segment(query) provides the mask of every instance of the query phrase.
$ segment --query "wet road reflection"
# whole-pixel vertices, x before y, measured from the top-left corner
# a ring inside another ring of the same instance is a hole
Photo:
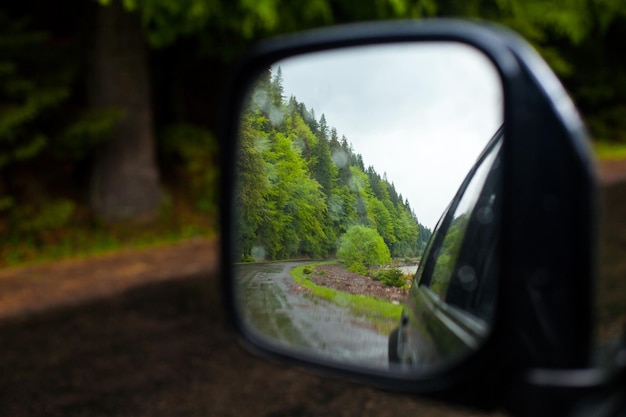
[[[292,348],[296,348],[325,358],[369,367],[387,369],[387,335],[377,332],[373,325],[367,318],[356,316],[351,310],[314,296],[299,288],[290,275],[292,269],[311,262],[291,262],[248,264],[237,265],[235,271],[239,289],[238,300],[244,317],[250,327],[270,342]]]

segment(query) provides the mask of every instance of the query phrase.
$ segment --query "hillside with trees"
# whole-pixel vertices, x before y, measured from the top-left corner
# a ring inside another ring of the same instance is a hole
[[[336,129],[328,125],[324,113],[318,120],[313,109],[309,109],[295,97],[284,98],[281,71],[279,67],[273,74],[268,70],[259,81],[241,118],[239,155],[237,159],[238,185],[237,195],[238,243],[242,260],[265,259],[286,259],[301,257],[321,258],[335,255],[340,243],[345,247],[350,240],[349,234],[358,231],[368,236],[377,235],[371,241],[384,242],[382,250],[395,258],[416,257],[420,255],[431,234],[431,230],[420,224],[409,203],[396,189],[385,174],[381,175],[371,166],[366,167],[362,157],[344,135],[340,138]]]

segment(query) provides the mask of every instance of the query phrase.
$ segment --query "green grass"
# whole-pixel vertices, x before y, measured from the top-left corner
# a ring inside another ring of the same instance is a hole
[[[38,233],[5,236],[0,239],[0,267],[24,266],[71,258],[80,258],[128,249],[140,249],[167,245],[195,238],[210,238],[216,235],[213,224],[215,216],[195,213],[187,210],[179,210],[175,213],[167,212],[148,224],[105,225],[71,224]]]
[[[626,159],[626,143],[621,143],[602,141],[596,141],[593,146],[596,156],[600,159],[607,160],[622,159]]]
[[[311,264],[295,268],[290,272],[295,282],[311,291],[314,295],[332,302],[342,307],[349,308],[355,315],[366,317],[372,321],[378,331],[382,333],[388,333],[397,323],[400,318],[402,310],[401,306],[375,297],[364,295],[356,295],[326,287],[317,285],[311,281],[308,275],[304,273],[304,269],[313,267],[318,265],[336,263],[335,261]]]
[[[86,231],[77,230],[68,232],[64,237],[43,246],[31,241],[23,241],[14,243],[10,242],[0,246],[0,267],[24,266],[72,258],[81,258],[128,249],[141,249],[168,245],[200,237],[207,238],[215,236],[214,232],[208,230],[189,233],[182,231],[171,231],[167,233],[139,233],[132,237],[108,231]]]

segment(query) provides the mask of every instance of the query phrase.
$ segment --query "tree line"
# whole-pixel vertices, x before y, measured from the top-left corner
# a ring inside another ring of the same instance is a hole
[[[61,2],[34,0],[28,2],[4,1],[0,7],[0,256],[28,242],[27,253],[63,243],[69,229],[76,229],[79,236],[92,234],[94,228],[163,218],[177,213],[186,216],[192,210],[178,208],[187,205],[199,215],[213,218],[217,209],[218,139],[211,133],[218,130],[219,91],[229,72],[230,63],[257,39],[307,28],[367,20],[453,16],[494,21],[517,31],[534,45],[561,78],[582,112],[594,138],[626,142],[626,55],[622,53],[626,32],[626,2],[602,0],[562,0],[554,3],[541,0],[401,0],[386,1],[278,0],[68,0]]]
[[[281,71],[279,67],[273,74],[269,69],[258,82],[240,120],[239,149],[237,161],[238,185],[236,201],[238,227],[237,242],[243,260],[261,259],[286,259],[302,256],[317,258],[334,255],[341,237],[351,228],[359,226],[374,230],[382,239],[393,257],[415,257],[421,254],[431,234],[431,230],[420,224],[409,203],[396,189],[385,174],[381,175],[371,166],[366,167],[362,157],[344,135],[340,137],[336,129],[328,125],[324,113],[318,120],[313,109],[309,109],[295,97],[284,98]]]

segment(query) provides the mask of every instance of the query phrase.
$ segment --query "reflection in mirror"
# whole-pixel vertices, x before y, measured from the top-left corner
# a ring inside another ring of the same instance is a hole
[[[300,55],[279,61],[259,76],[246,98],[240,119],[234,204],[234,254],[237,306],[249,331],[271,344],[323,359],[376,369],[414,371],[448,362],[476,349],[489,331],[495,299],[495,259],[492,249],[471,249],[473,241],[492,246],[497,237],[498,197],[496,163],[503,119],[502,89],[498,73],[485,55],[466,45],[446,42],[385,44],[344,48]],[[444,298],[441,282],[451,283]],[[464,180],[469,174],[478,173],[473,180]],[[482,279],[479,274],[489,274],[493,279]]]
[[[498,260],[501,175],[500,156],[502,133],[500,129],[494,136],[458,191],[442,218],[421,259],[421,266],[410,292],[398,327],[390,334],[389,355],[390,363],[401,369],[421,368],[460,357],[477,348],[487,335],[494,316]]]

